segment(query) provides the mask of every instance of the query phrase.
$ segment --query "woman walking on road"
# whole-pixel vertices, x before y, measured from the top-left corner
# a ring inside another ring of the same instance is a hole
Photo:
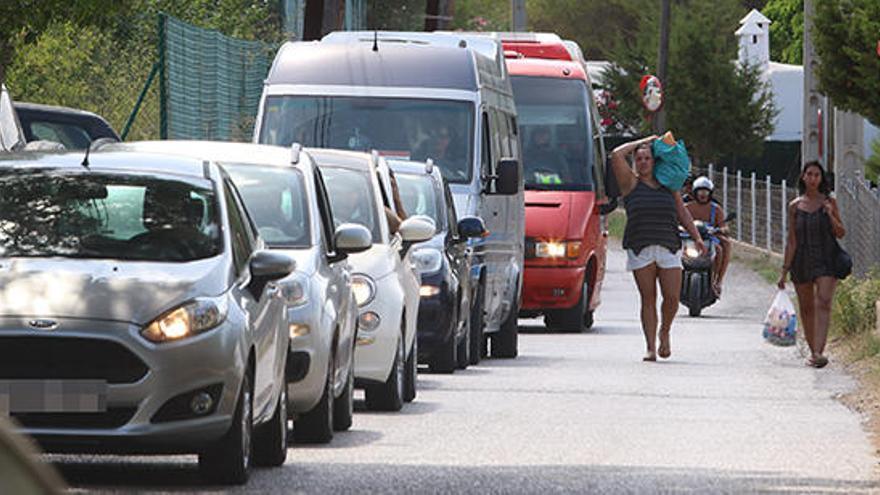
[[[707,250],[678,191],[672,191],[660,184],[654,177],[654,160],[650,145],[659,137],[651,136],[646,138],[621,145],[614,150],[611,156],[613,171],[623,197],[627,219],[622,246],[627,250],[627,269],[633,272],[641,300],[641,322],[647,346],[647,353],[642,360],[655,362],[657,357],[667,358],[671,355],[670,338],[671,325],[678,310],[681,285],[681,243],[678,226],[684,225],[703,253]],[[656,345],[658,319],[657,312],[657,288],[658,280],[663,299],[659,337],[659,349]],[[626,159],[635,151],[635,171]]]
[[[786,275],[790,273],[798,298],[804,334],[811,351],[807,364],[819,368],[826,366],[829,360],[823,355],[826,344],[833,296],[837,282],[833,264],[837,248],[835,240],[843,237],[845,233],[836,202],[830,195],[830,184],[821,165],[814,160],[804,166],[798,184],[800,195],[789,203],[788,234],[783,267],[778,284],[779,289],[785,289]]]

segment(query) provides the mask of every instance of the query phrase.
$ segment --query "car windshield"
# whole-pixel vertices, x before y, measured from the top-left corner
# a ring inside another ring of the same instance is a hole
[[[350,169],[331,167],[323,167],[321,171],[323,175],[329,199],[335,225],[337,227],[345,223],[352,223],[362,225],[371,231],[373,243],[380,242],[379,220],[373,186],[368,173]]]
[[[513,76],[512,83],[523,147],[523,164],[525,188],[532,189],[572,190],[593,190],[593,155],[587,89],[585,83],[580,80],[522,76]]]
[[[444,224],[439,203],[439,192],[432,177],[426,174],[418,174],[397,173],[395,175],[404,209],[408,216],[423,215],[433,219],[438,229],[442,229]]]
[[[471,178],[473,118],[473,104],[469,102],[443,100],[354,97],[270,96],[266,102],[259,139],[260,143],[288,146],[297,141],[305,146],[363,151],[376,150],[383,155],[422,161],[432,158],[447,181],[467,183]]]
[[[224,168],[228,171],[240,193],[247,209],[258,228],[260,235],[270,247],[283,248],[302,248],[311,246],[308,206],[302,173],[292,168],[280,168],[247,164],[235,164],[223,163]]]
[[[215,256],[223,250],[214,190],[208,180],[187,181],[128,174],[100,174],[88,172],[26,171],[12,169],[0,172],[0,257],[64,257],[154,261],[190,261]]]

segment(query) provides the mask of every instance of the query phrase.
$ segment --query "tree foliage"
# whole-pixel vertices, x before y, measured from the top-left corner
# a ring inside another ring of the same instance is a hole
[[[511,22],[510,0],[455,0],[451,28],[455,30],[476,31],[509,31]]]
[[[426,5],[425,0],[368,0],[367,11],[367,25],[369,29],[386,30],[419,31],[424,30],[424,17]]]
[[[736,64],[736,45],[733,34],[745,11],[741,5],[692,0],[686,5],[674,3],[670,43],[668,75],[664,88],[668,127],[685,140],[697,161],[717,160],[723,157],[754,156],[762,152],[764,139],[771,133],[778,112],[773,103],[772,95],[758,68]],[[602,82],[617,98],[621,121],[646,133],[650,126],[644,115],[638,85],[642,75],[655,72],[656,49],[659,29],[656,14],[642,12],[639,33],[614,55],[612,69],[603,73]]]
[[[871,146],[872,154],[865,162],[865,177],[870,180],[875,184],[880,184],[880,136],[872,141]]]
[[[820,90],[832,99],[837,107],[861,114],[875,124],[880,124],[880,54],[876,53],[880,38],[880,3],[876,0],[823,0],[815,3],[813,38],[819,60],[818,75]]]
[[[803,58],[804,7],[803,0],[770,0],[762,12],[766,16],[772,21],[770,28],[770,52],[771,60],[783,63],[801,65]]]
[[[624,44],[633,42],[642,26],[641,15],[658,5],[657,1],[627,0],[531,0],[527,5],[529,27],[533,30],[555,32],[564,38],[576,41],[581,47],[587,59],[600,60],[609,59],[617,48]]]

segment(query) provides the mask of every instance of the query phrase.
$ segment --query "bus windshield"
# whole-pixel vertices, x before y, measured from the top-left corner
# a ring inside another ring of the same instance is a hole
[[[593,144],[590,124],[587,86],[582,80],[524,76],[512,76],[512,83],[523,147],[524,182],[527,189],[565,190],[593,190]]]
[[[376,150],[383,155],[402,159],[423,161],[430,157],[440,169],[443,176],[450,182],[469,183],[471,178],[473,119],[473,103],[461,101],[375,97],[269,96],[266,101],[259,139],[259,143],[288,146],[297,141],[307,147],[331,148],[364,151]]]

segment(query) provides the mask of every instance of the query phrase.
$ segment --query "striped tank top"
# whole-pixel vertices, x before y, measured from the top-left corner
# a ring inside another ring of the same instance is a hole
[[[674,196],[670,190],[662,186],[656,190],[639,180],[634,190],[624,197],[624,205],[627,217],[623,240],[623,248],[632,250],[638,255],[643,248],[653,245],[659,245],[667,248],[674,253],[682,247],[678,229],[679,223]]]

